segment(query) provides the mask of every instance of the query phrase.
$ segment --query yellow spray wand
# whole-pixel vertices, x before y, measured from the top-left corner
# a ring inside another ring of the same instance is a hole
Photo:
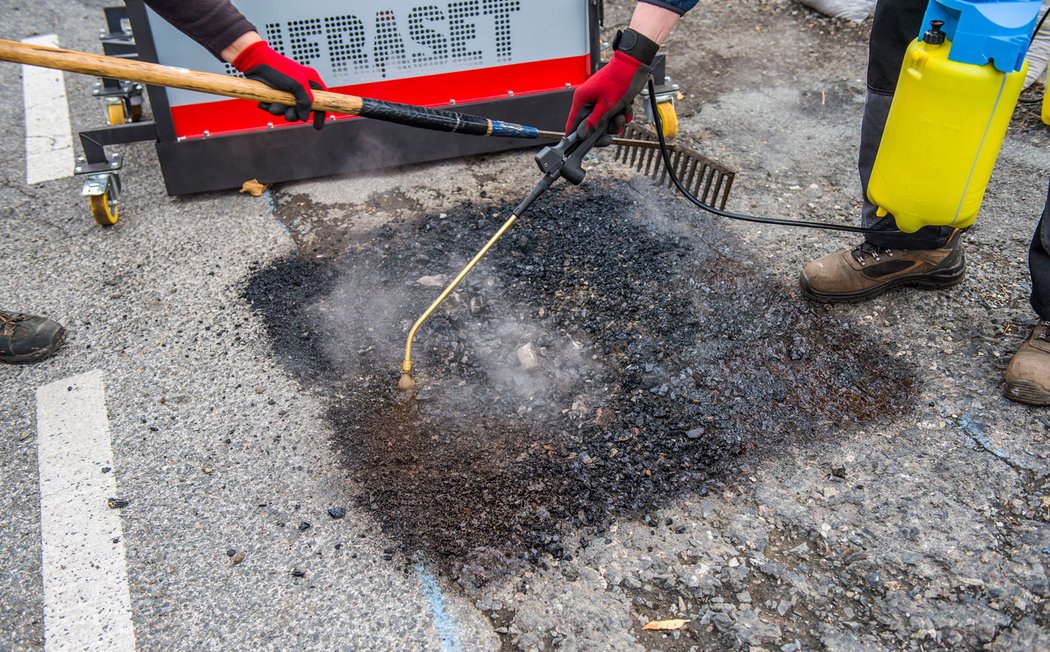
[[[583,158],[606,132],[606,124],[599,124],[590,135],[581,140],[582,129],[564,138],[556,145],[546,147],[537,154],[536,161],[544,175],[540,181],[515,209],[510,217],[416,321],[410,330],[407,339],[401,377],[398,386],[400,390],[411,391],[416,386],[411,375],[412,368],[411,353],[414,339],[419,329],[477,264],[521,216],[561,177],[575,185],[582,183],[586,173],[582,166]]]

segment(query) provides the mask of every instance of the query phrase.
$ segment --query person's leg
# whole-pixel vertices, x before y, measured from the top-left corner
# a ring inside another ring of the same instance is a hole
[[[881,218],[876,216],[876,207],[867,199],[867,188],[885,127],[907,48],[922,30],[922,20],[928,4],[922,0],[880,0],[877,4],[870,38],[867,77],[867,94],[862,122],[858,163],[862,192],[862,227],[896,230],[892,214]],[[952,228],[926,227],[913,234],[880,235],[868,234],[865,239],[874,245],[887,249],[935,249],[945,246],[953,232]]]
[[[61,325],[50,319],[10,312],[0,311],[0,362],[17,364],[37,362],[53,355],[65,341],[66,331]]]
[[[800,275],[800,284],[805,295],[815,300],[829,302],[852,302],[870,299],[894,287],[908,285],[934,289],[949,287],[961,282],[965,274],[965,262],[957,231],[951,228],[927,227],[913,234],[866,234],[865,242],[855,248],[821,257],[807,264]],[[858,164],[863,196],[862,223],[864,227],[896,231],[892,216],[876,217],[875,208],[867,199],[867,187],[878,151],[907,47],[920,33],[926,6],[925,0],[880,0],[876,8],[869,49],[868,90],[862,122]]]
[[[1020,346],[1010,362],[1005,375],[1004,394],[1012,400],[1035,405],[1050,405],[1050,188],[1041,218],[1031,242],[1029,253],[1029,264],[1032,281],[1031,305],[1041,319],[1024,343]]]
[[[1050,321],[1050,188],[1048,188],[1048,194],[1043,213],[1032,240],[1029,252],[1029,264],[1032,280],[1032,286],[1031,305],[1043,321]]]

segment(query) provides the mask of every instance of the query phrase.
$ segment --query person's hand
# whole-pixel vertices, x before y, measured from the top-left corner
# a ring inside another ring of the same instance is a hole
[[[306,121],[310,119],[311,109],[313,102],[313,90],[328,90],[315,69],[300,64],[276,52],[264,41],[260,40],[250,45],[240,53],[233,62],[233,66],[251,79],[262,82],[276,89],[292,93],[297,99],[296,106],[289,106],[273,103],[260,103],[259,107],[276,116],[282,116],[289,122]],[[316,129],[321,129],[324,125],[326,114],[320,111],[313,111],[313,124]]]
[[[631,118],[631,107],[635,98],[645,85],[651,72],[651,63],[658,48],[656,44],[631,29],[618,37],[614,47],[618,47],[612,59],[575,91],[571,109],[566,125],[566,134],[579,130],[581,137],[589,135],[601,124],[605,123],[607,135],[620,133]],[[597,144],[603,146],[611,143],[611,138],[602,138]]]

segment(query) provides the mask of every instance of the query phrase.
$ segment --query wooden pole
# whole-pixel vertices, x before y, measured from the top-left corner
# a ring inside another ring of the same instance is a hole
[[[294,106],[297,102],[292,94],[276,90],[260,82],[226,75],[189,70],[145,62],[9,41],[0,39],[0,61],[50,68],[80,74],[119,79],[153,85],[207,93],[257,102],[276,103]],[[337,114],[360,115],[363,103],[362,97],[315,90],[313,109]]]
[[[297,103],[293,94],[274,89],[263,83],[243,78],[191,70],[146,62],[23,43],[0,39],[0,61],[50,68],[73,73],[131,81],[151,85],[195,91],[256,102],[275,103],[293,106]],[[439,110],[369,100],[371,108],[364,109],[366,98],[352,95],[314,90],[313,110],[346,115],[358,115],[425,128],[434,128],[444,131],[460,131],[446,126],[428,125],[428,115],[439,123],[450,124],[448,119],[458,117],[477,121],[475,117]],[[557,140],[563,136],[560,132],[532,130],[532,134],[520,133],[492,133],[479,135],[496,135]],[[656,148],[659,143],[613,138],[613,144]],[[507,127],[518,127],[509,123],[499,123]]]

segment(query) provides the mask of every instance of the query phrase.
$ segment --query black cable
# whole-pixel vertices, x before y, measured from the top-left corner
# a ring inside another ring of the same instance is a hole
[[[662,121],[659,114],[654,82],[651,76],[648,83],[650,105],[652,110],[662,158],[667,174],[679,192],[692,203],[703,210],[718,216],[734,220],[782,226],[818,229],[854,233],[891,235],[903,233],[895,228],[887,230],[809,221],[755,216],[730,212],[706,204],[686,189],[674,172],[664,134]]]
[[[1050,9],[1043,14],[1036,28],[1033,33],[1032,37],[1030,41],[1030,45],[1034,42],[1047,18],[1048,15],[1050,15]]]

